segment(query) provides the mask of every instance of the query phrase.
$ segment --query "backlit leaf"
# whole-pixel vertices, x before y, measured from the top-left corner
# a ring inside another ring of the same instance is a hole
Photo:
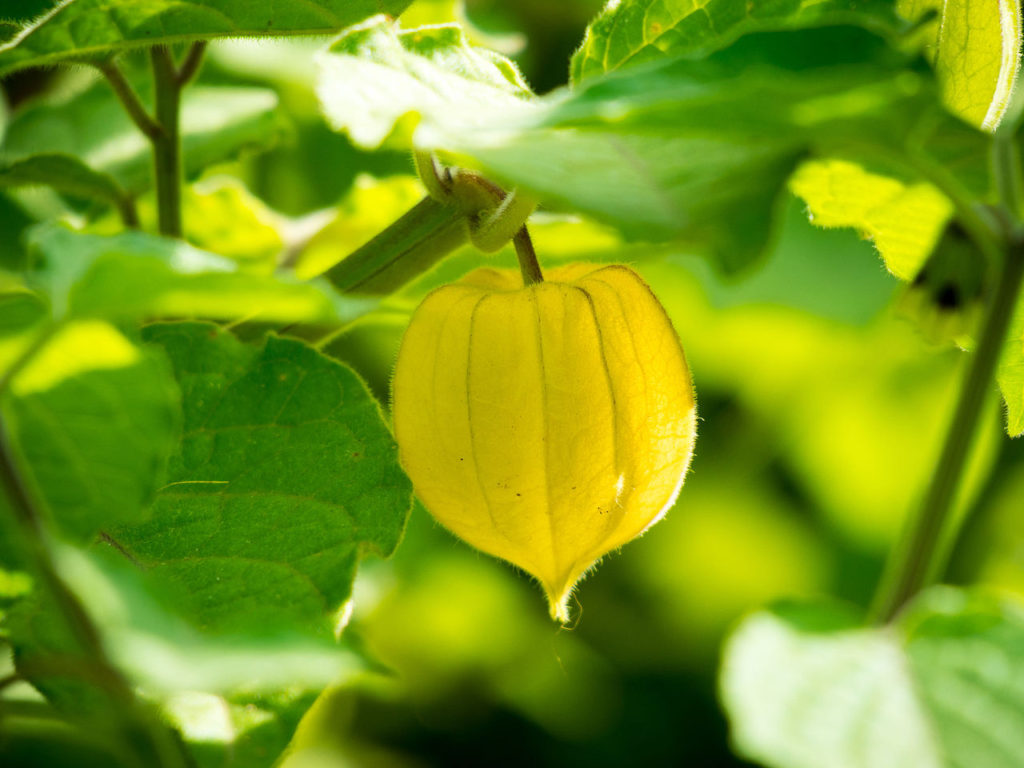
[[[1012,0],[898,0],[897,9],[908,19],[916,20],[931,12],[937,12],[937,17],[922,34],[927,38],[926,50],[937,72],[945,103],[951,111],[973,125],[989,130],[995,130],[1008,108],[1012,89],[1019,70],[1022,39],[1020,2]]]
[[[355,144],[368,148],[378,147],[394,130],[408,134],[420,116],[464,128],[486,124],[495,113],[510,117],[528,108],[530,91],[512,62],[483,48],[471,46],[459,25],[448,24],[403,31],[386,18],[378,17],[344,32],[319,59],[320,77],[317,92],[328,120],[335,129],[347,132]]]
[[[727,646],[721,681],[722,697],[731,722],[734,742],[742,755],[774,768],[863,768],[897,768],[912,765],[916,768],[1017,768],[1024,749],[1024,617],[1020,605],[946,588],[937,588],[923,594],[891,627],[865,628],[836,620],[834,606],[820,605],[785,606],[753,615],[742,623]]]
[[[124,49],[225,37],[269,37],[287,35],[327,35],[376,13],[398,14],[409,4],[409,0],[277,0],[273,2],[250,2],[246,0],[73,0],[59,4],[53,11],[23,29],[0,49],[0,75],[25,67],[104,59]]]
[[[807,203],[808,213],[814,225],[828,228],[851,227],[862,237],[872,241],[890,272],[904,281],[914,279],[941,236],[942,230],[952,213],[952,203],[933,186],[925,182],[903,182],[888,176],[872,172],[853,162],[833,159],[809,161],[800,166],[790,181],[790,189]]]
[[[588,27],[582,44],[571,59],[572,80],[577,83],[587,77],[661,58],[681,55],[697,58],[725,47],[742,35],[751,32],[830,24],[859,24],[875,30],[890,32],[900,26],[891,3],[880,0],[789,0],[782,2],[749,2],[745,0],[685,0],[681,3],[662,0],[612,0],[598,17]]]

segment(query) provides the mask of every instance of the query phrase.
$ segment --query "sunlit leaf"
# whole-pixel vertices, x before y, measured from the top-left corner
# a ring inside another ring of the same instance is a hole
[[[73,0],[59,4],[53,11],[23,29],[0,49],[0,74],[26,67],[103,59],[124,49],[224,37],[268,37],[286,35],[327,35],[376,13],[398,14],[409,4],[409,0],[278,0],[274,2],[250,2],[243,0]]]
[[[110,532],[125,552],[173,595],[177,608],[199,627],[231,632],[266,627],[302,629],[315,635],[330,634],[333,615],[348,597],[357,562],[364,553],[390,554],[401,535],[410,500],[409,482],[398,467],[395,445],[375,402],[355,373],[298,342],[270,337],[262,348],[246,346],[212,326],[199,324],[150,325],[145,338],[167,351],[183,392],[185,415],[184,435],[149,521]]]
[[[913,280],[939,240],[943,228],[953,212],[952,205],[946,197],[933,186],[924,182],[903,182],[889,176],[872,172],[853,162],[833,159],[808,161],[801,165],[790,180],[790,189],[807,203],[808,214],[815,225],[828,228],[852,227],[863,237],[872,241],[890,272],[903,280]]]
[[[280,232],[281,218],[256,197],[238,180],[229,176],[219,175],[203,179],[182,189],[183,238],[189,243],[201,249],[229,258],[247,272],[266,274],[272,273],[285,246]],[[141,228],[146,231],[157,231],[158,216],[155,193],[149,192],[139,201],[138,212]],[[91,225],[89,230],[115,233],[123,229],[118,222],[109,221]]]
[[[319,59],[320,77],[317,92],[328,120],[336,130],[345,131],[358,146],[377,148],[393,131],[409,134],[420,116],[468,129],[475,125],[485,125],[496,113],[509,118],[529,108],[530,90],[512,62],[486,49],[470,46],[460,26],[450,24],[402,31],[390,20],[379,17],[345,31]]]
[[[1012,0],[900,0],[896,7],[907,19],[918,20],[930,12],[938,15],[922,33],[927,40],[925,50],[932,60],[938,76],[945,102],[950,110],[973,125],[989,130],[995,130],[1008,108],[1012,90],[1019,70],[1022,40],[1020,3]]]
[[[940,587],[923,595],[893,627],[862,628],[835,619],[835,606],[819,605],[785,606],[747,618],[727,645],[721,683],[723,700],[732,725],[734,742],[744,756],[778,768],[818,768],[825,761],[836,768],[895,768],[911,765],[920,768],[1015,768],[1024,749],[1024,621],[1021,606]]]
[[[697,58],[727,46],[743,34],[797,27],[834,24],[857,24],[880,31],[891,32],[900,26],[891,3],[880,0],[870,0],[851,3],[847,0],[797,0],[793,2],[752,2],[737,0],[667,2],[663,0],[613,0],[588,27],[582,45],[573,56],[571,64],[572,80],[577,83],[590,76],[660,58],[681,55]]]
[[[900,639],[894,630],[858,628],[852,620],[842,621],[833,606],[800,605],[755,614],[742,623],[726,646],[721,679],[722,698],[730,721],[732,740],[741,755],[772,768],[820,768],[823,758],[834,768],[901,768],[911,765],[921,768],[939,768],[943,763],[926,716],[916,698]]]
[[[178,430],[178,396],[165,365],[156,356],[135,346],[110,324],[93,320],[69,323],[58,330],[10,382],[10,393],[3,404],[25,473],[57,529],[75,540],[88,541],[101,528],[139,519],[159,485]]]

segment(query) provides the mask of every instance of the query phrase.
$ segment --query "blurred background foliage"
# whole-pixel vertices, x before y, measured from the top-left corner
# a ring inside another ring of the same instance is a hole
[[[701,258],[669,246],[624,245],[602,224],[539,213],[533,230],[542,265],[560,260],[629,261],[640,269],[672,316],[694,372],[701,419],[696,459],[677,506],[653,531],[605,561],[579,588],[575,626],[557,629],[549,620],[538,589],[526,577],[454,540],[417,505],[395,558],[365,563],[356,583],[354,613],[346,631],[381,667],[322,697],[301,727],[286,768],[326,765],[379,766],[508,766],[740,765],[731,753],[715,687],[720,640],[743,614],[777,597],[834,594],[865,608],[880,574],[884,555],[923,488],[951,409],[964,355],[924,333],[903,287],[887,273],[872,246],[848,231],[815,230],[795,197],[780,201],[780,222],[771,256],[751,270],[724,280]],[[301,271],[314,274],[391,222],[421,194],[406,153],[359,151],[325,125],[314,95],[312,53],[323,41],[227,41],[212,45],[200,82],[270,87],[279,95],[274,145],[204,170],[187,193],[185,229],[193,242],[217,253],[248,259],[257,272],[284,244]],[[974,509],[954,560],[954,581],[978,581],[1024,594],[1024,525],[1018,507],[1024,488],[1024,443],[1001,440],[999,407],[994,392],[960,508]],[[407,26],[459,18],[471,24],[477,40],[514,57],[538,93],[567,82],[567,62],[601,0],[499,2],[495,0],[420,0],[405,14]],[[486,258],[467,249],[338,335],[321,340],[323,350],[355,367],[386,406],[392,362],[409,312],[430,288],[463,274]],[[19,235],[38,218],[84,210],[85,203],[36,190],[0,193],[0,266],[17,267],[27,258]],[[87,74],[28,71],[2,83],[14,109],[64,90],[95,87]],[[46,0],[25,0],[0,15],[30,17],[49,6]],[[506,248],[492,261],[513,268],[515,256]],[[142,218],[154,214],[143,198]]]

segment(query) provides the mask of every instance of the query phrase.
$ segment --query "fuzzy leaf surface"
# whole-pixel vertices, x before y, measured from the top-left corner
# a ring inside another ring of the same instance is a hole
[[[836,608],[830,605],[791,605],[755,614],[743,622],[727,645],[721,681],[722,697],[731,722],[733,739],[742,755],[773,768],[810,768],[826,762],[836,768],[883,768],[912,765],[922,768],[1015,768],[1024,749],[1024,619],[1020,605],[948,588],[937,588],[923,594],[893,626],[867,629],[852,622],[834,620]]]
[[[171,461],[168,482],[159,493],[148,521],[111,532],[118,544],[174,597],[175,607],[202,630],[243,631],[264,627],[291,628],[319,635],[330,631],[330,618],[348,598],[358,559],[367,552],[388,556],[398,543],[410,503],[411,485],[397,464],[396,447],[373,398],[354,372],[297,341],[269,337],[262,348],[247,346],[213,326],[201,324],[150,325],[144,338],[168,354],[183,393],[184,429],[182,441]]]
[[[819,25],[858,24],[877,31],[890,33],[902,26],[891,3],[878,0],[776,0],[753,3],[742,0],[687,0],[680,2],[665,0],[626,0],[609,3],[604,10],[587,28],[583,42],[571,60],[572,81],[577,84],[587,77],[665,57],[684,56],[698,58],[725,47],[744,34]]]
[[[1007,110],[1015,80],[1019,71],[1022,31],[1020,4],[1014,0],[899,0],[896,7],[907,19],[918,20],[930,13],[937,15],[920,33],[939,79],[945,104],[952,112],[974,126],[987,130],[995,130]]]
[[[226,37],[270,37],[296,35],[329,35],[346,26],[378,13],[399,14],[411,0],[278,0],[274,2],[251,2],[247,0],[70,0],[26,27],[0,48],[0,75],[26,67],[105,59],[125,49]]]
[[[827,228],[850,227],[874,244],[889,271],[901,280],[913,280],[938,242],[943,228],[953,213],[952,203],[933,186],[925,182],[904,182],[886,175],[872,172],[853,162],[837,159],[809,161],[800,166],[790,181],[790,189],[806,203],[809,216],[815,225]]]

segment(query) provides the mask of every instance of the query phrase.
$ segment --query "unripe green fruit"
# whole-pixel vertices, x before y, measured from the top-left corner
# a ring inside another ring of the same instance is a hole
[[[545,281],[524,287],[518,272],[483,268],[430,294],[413,315],[400,350],[394,378],[394,425],[402,462],[421,500],[436,519],[469,544],[523,568],[542,582],[554,618],[567,621],[567,600],[575,583],[604,554],[627,543],[660,519],[676,500],[690,462],[696,431],[696,413],[692,382],[681,345],[664,310],[641,278],[628,267],[577,264],[550,270]]]

